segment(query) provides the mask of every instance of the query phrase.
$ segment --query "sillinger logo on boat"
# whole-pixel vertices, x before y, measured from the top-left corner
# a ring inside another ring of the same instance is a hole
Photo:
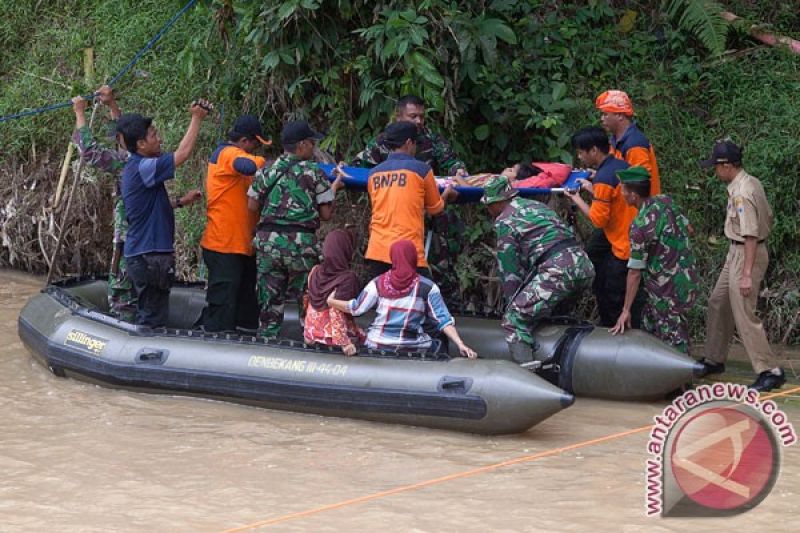
[[[779,475],[781,448],[795,444],[798,437],[787,416],[774,401],[761,399],[757,391],[735,383],[715,383],[700,386],[681,395],[656,416],[648,441],[648,451],[651,456],[646,463],[646,512],[647,516],[680,517],[721,517],[741,514],[757,506],[770,493]]]
[[[94,336],[78,330],[71,330],[67,335],[64,342],[65,345],[75,347],[81,349],[94,355],[99,355],[107,344],[109,340]]]

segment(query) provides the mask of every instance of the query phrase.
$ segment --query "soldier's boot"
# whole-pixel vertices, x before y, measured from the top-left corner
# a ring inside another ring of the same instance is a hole
[[[515,340],[508,343],[510,353],[513,361],[517,363],[522,367],[532,371],[536,371],[541,367],[542,363],[534,358],[534,354],[540,348],[536,342],[533,346],[519,340]]]

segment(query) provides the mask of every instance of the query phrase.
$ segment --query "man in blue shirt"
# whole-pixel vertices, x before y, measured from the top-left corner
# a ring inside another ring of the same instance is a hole
[[[176,151],[162,154],[160,137],[150,118],[137,114],[125,114],[118,121],[117,130],[122,136],[130,155],[123,172],[121,189],[129,226],[124,252],[128,265],[129,274],[138,298],[136,323],[152,327],[162,327],[167,324],[170,287],[174,277],[174,209],[197,200],[202,194],[199,190],[191,191],[182,197],[171,202],[164,183],[174,177],[175,169],[187,161],[195,145],[201,124],[211,108],[210,102],[199,100],[190,105],[191,122]]]

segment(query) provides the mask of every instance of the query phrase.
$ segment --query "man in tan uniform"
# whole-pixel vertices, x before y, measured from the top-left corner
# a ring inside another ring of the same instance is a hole
[[[714,167],[716,176],[727,184],[728,200],[724,232],[731,243],[724,266],[708,302],[706,342],[702,361],[705,368],[703,375],[724,372],[730,342],[736,329],[758,377],[751,387],[764,393],[785,384],[785,373],[779,366],[769,344],[761,321],[755,314],[758,290],[768,265],[768,253],[766,243],[773,221],[773,214],[760,181],[746,172],[741,165],[741,150],[733,141],[717,141],[713,149],[711,158],[700,163],[704,167]]]

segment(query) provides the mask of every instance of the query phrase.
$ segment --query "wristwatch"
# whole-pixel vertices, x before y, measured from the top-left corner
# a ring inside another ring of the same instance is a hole
[[[180,196],[176,196],[175,199],[175,209],[183,207]]]

